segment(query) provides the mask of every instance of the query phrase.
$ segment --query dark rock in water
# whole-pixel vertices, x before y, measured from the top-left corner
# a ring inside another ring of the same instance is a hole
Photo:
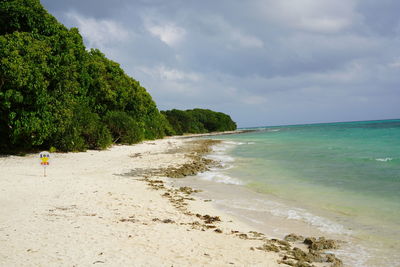
[[[333,254],[329,254],[327,255],[326,256],[326,260],[327,262],[331,262],[333,264],[330,266],[335,267],[341,267],[343,266],[343,262],[334,255]]]
[[[314,262],[326,262],[326,257],[324,255],[317,251],[311,250],[308,253],[308,258],[312,260]]]
[[[277,244],[278,243],[283,246],[288,247],[292,246],[290,244],[290,243],[284,240],[277,240]]]
[[[317,239],[312,237],[305,238],[304,243],[304,244],[308,245],[308,248],[312,250],[318,250],[331,249],[335,249],[339,248],[339,247],[338,243],[334,240],[328,239],[323,238],[325,237],[319,237],[318,241]]]
[[[296,247],[291,251],[292,256],[297,260],[300,261],[312,262],[313,261],[311,257],[310,257],[308,253]]]
[[[212,145],[222,142],[219,140],[197,140],[189,143],[186,148],[182,149],[182,151],[175,151],[173,152],[185,153],[185,156],[191,159],[190,162],[184,164],[179,166],[170,166],[165,168],[153,169],[145,168],[147,169],[135,169],[128,173],[124,174],[124,176],[147,177],[151,176],[155,176],[175,178],[182,178],[186,176],[193,176],[198,173],[208,171],[210,167],[215,167],[220,166],[220,163],[210,159],[204,158],[203,156],[208,153],[212,151]]]
[[[294,234],[289,234],[284,239],[286,240],[272,239],[268,240],[264,239],[265,243],[260,247],[256,247],[256,249],[268,252],[278,252],[281,258],[278,263],[296,267],[315,267],[315,264],[324,264],[321,266],[338,267],[342,267],[343,265],[342,261],[332,254],[327,253],[322,250],[327,249],[333,249],[338,248],[337,241],[326,239],[323,236],[317,239],[312,237],[305,238]],[[309,247],[305,250],[298,247],[293,247],[289,241],[293,242],[296,241],[301,241]]]
[[[192,156],[193,161],[189,163],[184,164],[178,167],[170,167],[163,169],[160,170],[157,174],[161,176],[164,176],[172,178],[182,178],[186,176],[193,176],[200,172],[204,172],[209,170],[208,166],[212,166],[216,164],[217,163],[212,160],[208,159],[195,155],[197,156]]]
[[[290,234],[285,236],[284,239],[286,241],[290,242],[303,241],[304,239],[304,237],[300,235],[297,235],[293,233]]]

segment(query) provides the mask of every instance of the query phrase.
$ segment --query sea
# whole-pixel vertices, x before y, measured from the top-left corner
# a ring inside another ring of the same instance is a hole
[[[341,249],[332,252],[345,261],[345,266],[367,267],[380,266],[400,266],[400,120],[369,121],[292,125],[254,128],[253,132],[212,137],[224,141],[213,147],[213,152],[207,157],[220,161],[222,166],[189,178],[182,182],[205,190],[200,197],[212,199],[217,207],[262,231],[279,238],[293,232],[307,236],[322,236],[341,240]]]

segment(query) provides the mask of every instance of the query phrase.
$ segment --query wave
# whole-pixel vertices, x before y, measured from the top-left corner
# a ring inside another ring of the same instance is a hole
[[[234,157],[228,155],[227,152],[231,149],[238,145],[243,145],[248,143],[242,142],[228,141],[224,141],[211,147],[212,148],[212,153],[205,156],[206,158],[214,160],[220,162],[220,167],[216,168],[212,168],[208,171],[198,174],[199,178],[204,180],[227,184],[240,185],[245,184],[241,181],[228,175],[223,173],[223,171],[232,168],[235,161]]]
[[[224,174],[216,171],[208,171],[198,174],[198,178],[199,177],[204,180],[211,181],[219,183],[229,184],[238,185],[244,185],[242,184],[244,183],[239,180]]]
[[[225,141],[218,144],[212,146],[211,148],[214,153],[225,152],[233,148],[237,145],[240,145],[245,143],[237,142]]]
[[[254,142],[243,142],[228,140],[224,140],[222,143],[214,145],[217,149],[221,147],[231,147],[239,145],[254,144],[256,143]]]
[[[232,162],[236,161],[234,159],[234,158],[227,155],[216,154],[213,154],[205,156],[205,158],[217,161],[220,165],[220,167],[216,168],[210,168],[213,170],[219,170],[223,169],[226,170],[232,168],[233,166]]]
[[[392,159],[394,158],[387,157],[385,158],[377,158],[374,160],[381,162],[386,162],[394,160]]]
[[[317,228],[323,232],[334,234],[344,234],[349,235],[353,232],[347,229],[342,225],[334,222],[326,218],[321,217],[313,214],[303,209],[295,207],[291,207],[281,203],[275,201],[263,199],[254,199],[251,204],[246,202],[236,201],[228,205],[234,208],[252,211],[261,212],[266,212],[278,217],[291,220],[298,220],[304,222]]]
[[[287,218],[287,219],[298,220],[305,222],[311,225],[316,227],[323,232],[335,234],[351,234],[351,231],[346,229],[344,226],[333,222],[330,220],[310,213],[302,209],[294,208],[295,209],[290,209],[286,211],[278,210],[271,210],[271,213],[278,216],[283,216]]]
[[[233,148],[233,145],[228,143],[223,142],[212,147],[212,153],[205,156],[205,158],[206,158],[217,161],[221,164],[222,169],[228,169],[234,166],[231,164],[236,160],[232,157],[226,154],[226,153],[229,149]]]
[[[205,156],[206,158],[215,160],[225,162],[233,162],[236,160],[232,157],[227,155],[221,154],[212,154]]]

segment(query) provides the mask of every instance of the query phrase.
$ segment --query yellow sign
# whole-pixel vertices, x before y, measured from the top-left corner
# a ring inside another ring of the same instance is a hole
[[[50,153],[46,151],[44,151],[39,154],[40,162],[40,164],[43,166],[44,170],[44,176],[46,176],[46,167],[49,166],[50,160]]]
[[[49,161],[50,157],[50,153],[46,151],[42,152],[39,155],[41,161],[40,162],[41,165],[45,167],[46,166],[48,166],[50,162]]]

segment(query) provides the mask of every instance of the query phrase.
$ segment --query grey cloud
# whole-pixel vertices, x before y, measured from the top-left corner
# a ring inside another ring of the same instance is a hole
[[[400,19],[399,14],[400,6],[400,2],[396,0],[383,0],[379,1],[373,0],[363,0],[365,1],[360,1],[357,7],[357,11],[361,14],[367,30],[367,34],[371,34],[384,35],[391,39],[400,33]]]
[[[400,7],[396,0],[351,0],[347,1],[319,0],[278,1],[264,0],[240,1],[236,0],[204,1],[119,0],[115,1],[92,0],[82,1],[44,0],[43,5],[68,27],[79,26],[88,46],[100,48],[110,58],[120,63],[125,70],[149,90],[161,109],[202,107],[227,112],[242,126],[312,122],[375,119],[400,117],[399,101],[400,97],[400,41],[398,37],[400,26],[397,11]]]

